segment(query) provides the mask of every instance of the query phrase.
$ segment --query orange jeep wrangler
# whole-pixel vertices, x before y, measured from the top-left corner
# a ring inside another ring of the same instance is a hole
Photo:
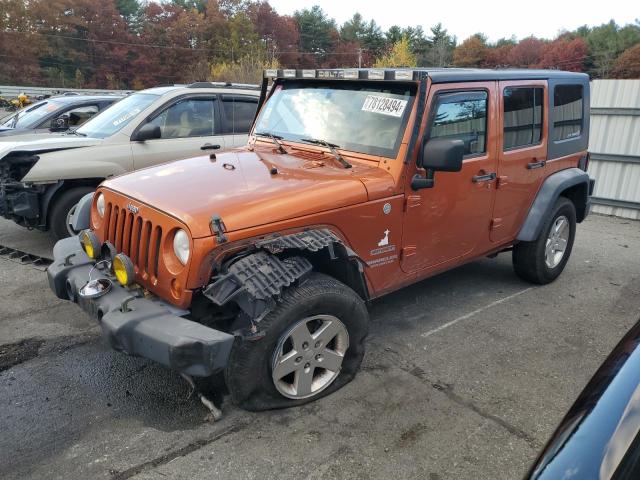
[[[576,227],[588,214],[593,182],[588,178],[589,82],[585,74],[540,70],[372,69],[285,70],[265,70],[258,112],[247,147],[147,168],[106,181],[76,209],[87,212],[80,237],[58,241],[47,277],[57,297],[75,302],[98,321],[112,348],[159,362],[188,376],[208,377],[222,370],[233,401],[245,409],[259,410],[303,404],[337,390],[353,378],[363,358],[368,319],[367,301],[476,259],[511,250],[516,274],[539,285],[553,281],[564,269],[572,249]]]

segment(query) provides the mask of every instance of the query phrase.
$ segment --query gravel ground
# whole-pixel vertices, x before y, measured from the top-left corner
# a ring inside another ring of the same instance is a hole
[[[225,411],[221,422],[205,422],[206,410],[195,398],[189,398],[186,383],[176,374],[144,360],[124,356],[105,347],[96,326],[75,305],[60,301],[49,291],[44,272],[0,258],[0,432],[0,471],[5,479],[94,479],[221,478],[229,479],[276,478],[331,478],[520,479],[570,405],[614,345],[640,317],[640,222],[592,215],[578,230],[573,256],[562,276],[552,285],[540,287],[523,283],[512,272],[510,254],[473,263],[422,282],[376,301],[370,308],[372,325],[363,369],[352,383],[333,395],[305,407],[257,414],[244,412],[231,405],[221,389],[209,392]],[[0,243],[41,255],[50,255],[51,243],[46,234],[26,231],[0,220]]]

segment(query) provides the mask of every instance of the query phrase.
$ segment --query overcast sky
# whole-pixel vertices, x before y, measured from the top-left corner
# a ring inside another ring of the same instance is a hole
[[[487,0],[434,0],[428,1],[392,0],[380,1],[348,0],[269,0],[270,4],[281,14],[291,14],[296,10],[307,8],[317,4],[340,25],[352,17],[355,12],[360,12],[366,20],[374,19],[385,30],[392,25],[409,26],[422,25],[425,31],[429,33],[429,27],[441,22],[450,33],[456,35],[460,41],[477,32],[484,32],[491,41],[514,35],[519,39],[532,35],[545,38],[553,38],[562,30],[571,30],[585,24],[598,25],[613,19],[619,24],[633,23],[640,15],[637,0],[582,0],[539,0],[535,2],[510,1],[506,2]]]

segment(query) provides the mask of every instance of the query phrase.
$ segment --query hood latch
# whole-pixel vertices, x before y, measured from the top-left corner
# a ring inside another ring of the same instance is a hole
[[[228,239],[224,233],[226,231],[226,227],[220,216],[216,214],[214,214],[211,219],[210,224],[210,228],[212,233],[216,235],[217,243],[219,244],[227,242]]]

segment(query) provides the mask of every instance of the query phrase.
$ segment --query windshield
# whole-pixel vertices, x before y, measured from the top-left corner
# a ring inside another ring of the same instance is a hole
[[[53,112],[63,107],[63,104],[50,100],[37,103],[18,112],[14,115],[4,120],[1,126],[7,128],[35,128],[44,117]]]
[[[157,99],[158,95],[146,93],[137,93],[128,96],[115,103],[101,113],[93,117],[77,130],[79,134],[95,138],[105,138],[110,136],[121,130],[129,123],[141,112]]]
[[[262,110],[255,126],[254,132],[267,132],[281,137],[286,140],[297,141],[304,139],[322,140],[336,145],[341,149],[388,157],[395,157],[401,141],[414,96],[414,87],[405,85],[373,84],[292,82],[276,86],[274,92]]]

